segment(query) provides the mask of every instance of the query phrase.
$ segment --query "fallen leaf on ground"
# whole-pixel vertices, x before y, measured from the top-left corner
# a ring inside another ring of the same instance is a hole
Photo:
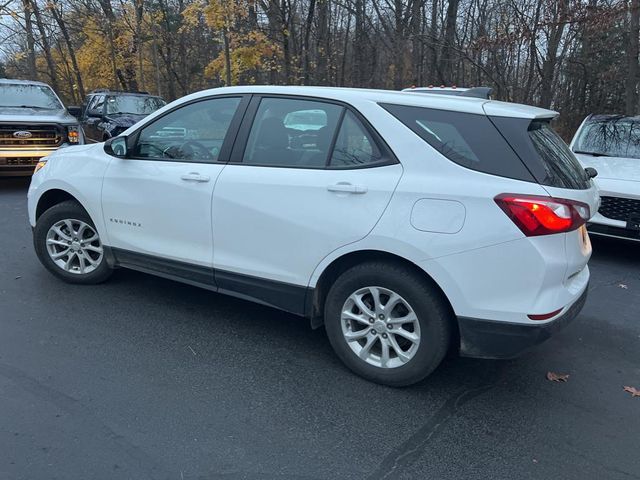
[[[570,374],[560,374],[553,372],[549,371],[548,373],[547,371],[546,377],[549,381],[560,382],[567,382],[569,378]]]
[[[634,387],[628,386],[624,386],[624,391],[631,393],[632,397],[640,397],[640,390],[639,390]]]

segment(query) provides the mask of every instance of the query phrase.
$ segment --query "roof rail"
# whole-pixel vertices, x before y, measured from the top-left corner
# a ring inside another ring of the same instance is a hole
[[[459,96],[471,97],[487,99],[491,99],[491,95],[494,90],[490,87],[472,87],[467,90],[460,93]]]

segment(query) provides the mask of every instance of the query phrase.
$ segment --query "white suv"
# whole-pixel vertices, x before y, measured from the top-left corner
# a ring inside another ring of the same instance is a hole
[[[29,215],[36,251],[45,268],[72,284],[103,282],[115,267],[132,268],[258,302],[309,318],[313,327],[324,325],[333,348],[348,367],[369,380],[396,386],[414,384],[434,370],[451,347],[466,356],[506,359],[541,341],[577,315],[586,299],[591,245],[584,224],[597,209],[599,198],[593,183],[549,125],[556,113],[531,107],[473,98],[420,95],[384,91],[309,87],[234,87],[202,91],[173,102],[104,144],[75,147],[54,153],[33,177],[29,193]]]
[[[571,146],[577,158],[587,170],[594,169],[593,173],[597,172],[596,184],[601,196],[601,206],[589,223],[588,230],[594,234],[640,241],[640,118],[620,115],[591,115],[585,119],[573,138]]]

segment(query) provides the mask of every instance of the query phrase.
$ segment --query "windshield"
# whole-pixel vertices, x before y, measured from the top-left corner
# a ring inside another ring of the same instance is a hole
[[[640,159],[640,120],[636,120],[625,117],[619,118],[610,118],[603,120],[590,121],[584,125],[574,145],[574,152],[615,157],[622,157]]]
[[[165,102],[161,99],[157,97],[134,95],[107,96],[107,101],[106,114],[133,114],[148,115],[165,105]]]
[[[15,84],[0,84],[0,107],[27,107],[52,110],[63,109],[62,105],[53,91],[50,87],[43,85]]]

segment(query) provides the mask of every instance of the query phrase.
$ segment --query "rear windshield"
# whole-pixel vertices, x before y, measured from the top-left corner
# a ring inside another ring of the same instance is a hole
[[[612,118],[590,120],[586,122],[580,131],[574,145],[574,151],[577,153],[584,153],[592,155],[631,158],[640,159],[640,120],[626,117],[614,117]]]
[[[495,175],[527,181],[536,181],[519,157],[505,140],[487,116],[418,107],[387,104],[380,105],[397,118],[421,138],[447,158],[460,165],[471,169]]]
[[[571,150],[550,125],[550,119],[535,120],[501,117],[491,117],[492,121],[525,163],[528,169],[539,183],[545,186],[574,189],[587,189],[591,187],[591,183],[584,169],[580,164]]]

